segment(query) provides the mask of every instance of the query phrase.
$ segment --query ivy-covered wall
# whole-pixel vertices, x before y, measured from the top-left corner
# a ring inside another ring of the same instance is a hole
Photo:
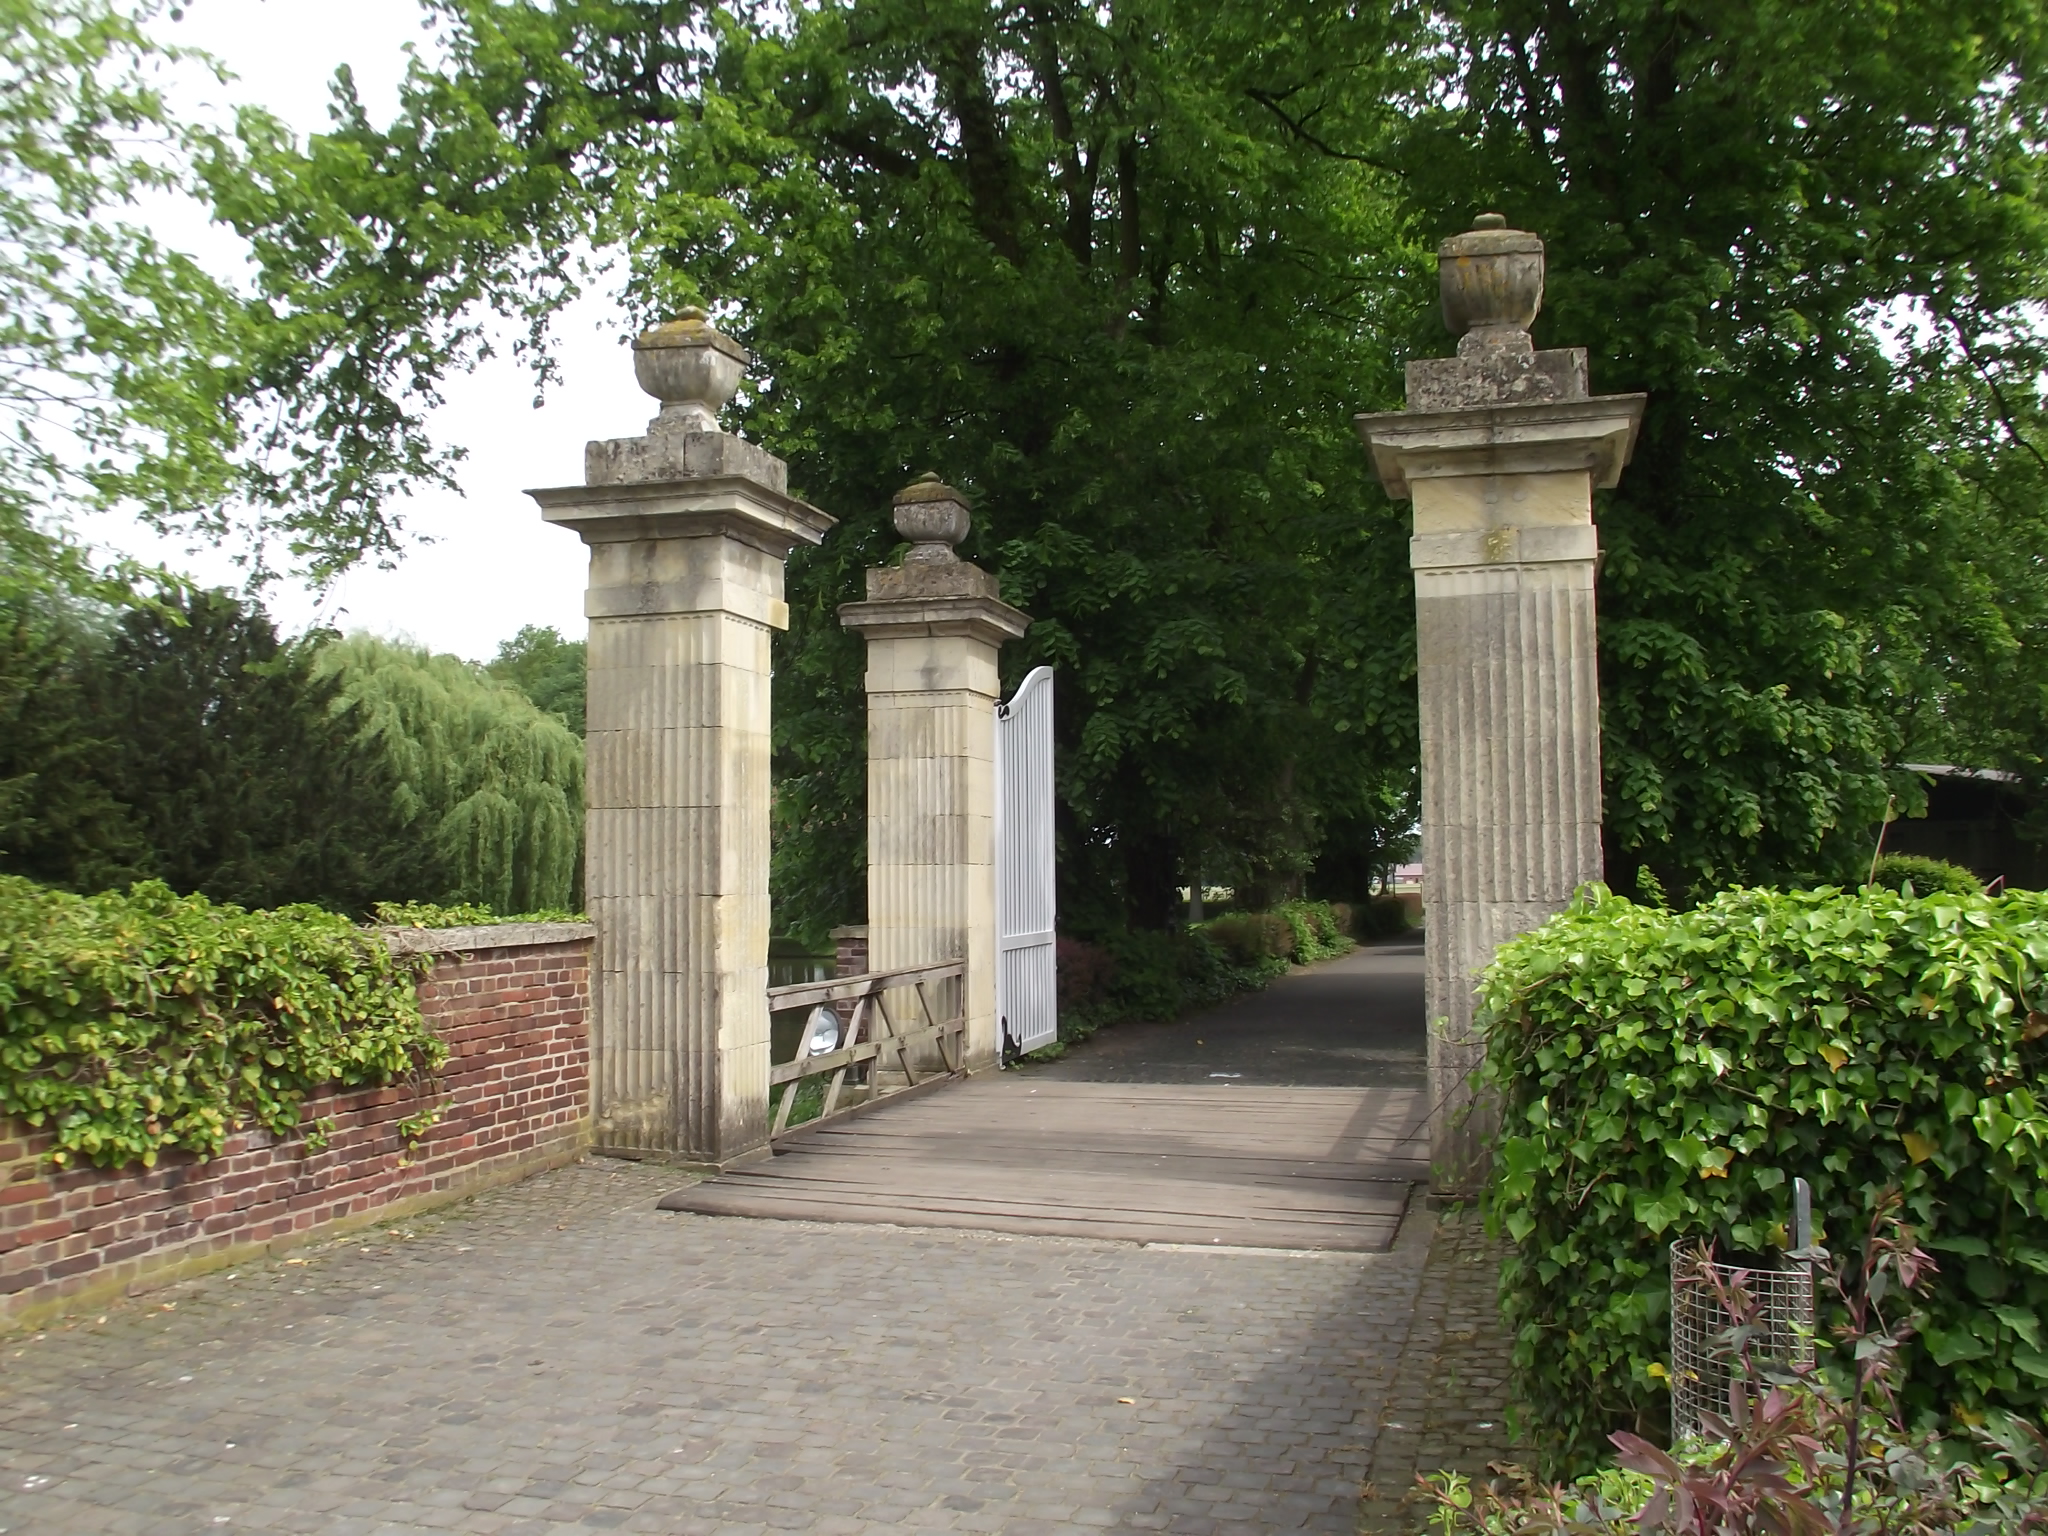
[[[449,1200],[577,1157],[588,1141],[588,926],[575,923],[400,934],[396,947],[433,954],[432,968],[419,984],[420,1012],[449,1055],[431,1079],[308,1096],[295,1132],[281,1137],[259,1126],[233,1132],[210,1160],[172,1150],[148,1167],[133,1161],[115,1169],[52,1165],[52,1134],[0,1118],[0,1325],[22,1325],[135,1288],[144,1288],[354,1225]],[[439,1112],[413,1141],[423,1109]]]

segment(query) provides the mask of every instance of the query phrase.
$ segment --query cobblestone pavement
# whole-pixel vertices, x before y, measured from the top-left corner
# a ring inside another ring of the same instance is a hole
[[[1356,1532],[1377,1441],[1414,1416],[1400,1356],[1425,1276],[1433,1218],[1419,1211],[1390,1255],[1355,1256],[1159,1249],[1102,1242],[664,1215],[651,1208],[678,1176],[653,1167],[592,1160],[409,1222],[173,1287],[36,1335],[0,1339],[0,1529],[12,1536],[201,1532],[761,1532],[1170,1530]],[[1439,1326],[1430,1371],[1458,1330],[1457,1302]]]
[[[1506,1376],[1509,1350],[1495,1297],[1503,1245],[1487,1238],[1476,1215],[1464,1213],[1441,1216],[1429,1251],[1396,1380],[1383,1405],[1370,1476],[1362,1492],[1362,1528],[1375,1536],[1406,1536],[1424,1527],[1427,1505],[1417,1500],[1417,1474],[1447,1468],[1483,1477],[1490,1464],[1515,1460],[1515,1447],[1507,1426]]]

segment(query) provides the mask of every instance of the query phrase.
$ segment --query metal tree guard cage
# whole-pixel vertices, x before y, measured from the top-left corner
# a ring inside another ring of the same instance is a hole
[[[1727,1336],[1739,1324],[1722,1298],[1739,1286],[1755,1310],[1745,1347],[1750,1367],[1803,1368],[1814,1363],[1815,1292],[1813,1263],[1787,1255],[1775,1267],[1704,1262],[1695,1241],[1670,1244],[1672,1343],[1672,1433],[1674,1441],[1704,1435],[1703,1413],[1730,1419],[1730,1385],[1736,1377],[1739,1352]],[[1811,1253],[1810,1196],[1803,1179],[1797,1182],[1796,1254]]]

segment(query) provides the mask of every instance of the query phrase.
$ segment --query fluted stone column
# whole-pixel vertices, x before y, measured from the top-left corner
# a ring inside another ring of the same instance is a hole
[[[895,497],[895,526],[913,545],[900,566],[869,569],[865,601],[840,607],[841,622],[864,636],[867,644],[868,806],[868,966],[873,971],[965,958],[966,1063],[971,1070],[993,1065],[997,1057],[996,983],[994,708],[1000,696],[998,653],[1002,642],[1023,635],[1029,618],[1000,599],[997,578],[956,556],[952,547],[970,530],[969,512],[957,493],[928,475]],[[892,1015],[915,1025],[915,997],[891,998]]]
[[[574,529],[589,548],[586,896],[596,935],[592,966],[594,1138],[598,1150],[725,1164],[763,1148],[767,1129],[771,630],[787,628],[783,561],[793,546],[818,543],[834,520],[787,494],[786,465],[761,448],[718,429],[717,415],[739,385],[747,354],[695,310],[636,339],[635,370],[642,387],[664,403],[644,436],[588,444],[584,486],[532,491],[547,520]]]
[[[1475,981],[1500,943],[1561,911],[1580,884],[1600,878],[1602,794],[1595,607],[1598,546],[1591,492],[1615,485],[1633,447],[1644,396],[1589,397],[1584,349],[1535,351],[1528,333],[1543,295],[1543,243],[1484,214],[1473,231],[1443,242],[1439,263],[1446,323],[1460,338],[1456,357],[1409,363],[1406,412],[1362,415],[1356,421],[1389,494],[1412,500],[1422,766],[1426,994],[1434,1181],[1439,1195],[1473,1194],[1484,1179],[1498,1122],[1493,1105],[1475,1098],[1470,1078],[1484,1053],[1473,1027]]]

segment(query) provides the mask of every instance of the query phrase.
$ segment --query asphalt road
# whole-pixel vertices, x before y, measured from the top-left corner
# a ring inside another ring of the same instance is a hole
[[[1174,1023],[1125,1023],[1104,1030],[1057,1063],[1024,1069],[1047,1079],[1156,1083],[1239,1082],[1249,1085],[1424,1086],[1425,1049],[1422,943],[1419,938],[1374,943],[1343,958],[1298,970],[1265,988]]]

